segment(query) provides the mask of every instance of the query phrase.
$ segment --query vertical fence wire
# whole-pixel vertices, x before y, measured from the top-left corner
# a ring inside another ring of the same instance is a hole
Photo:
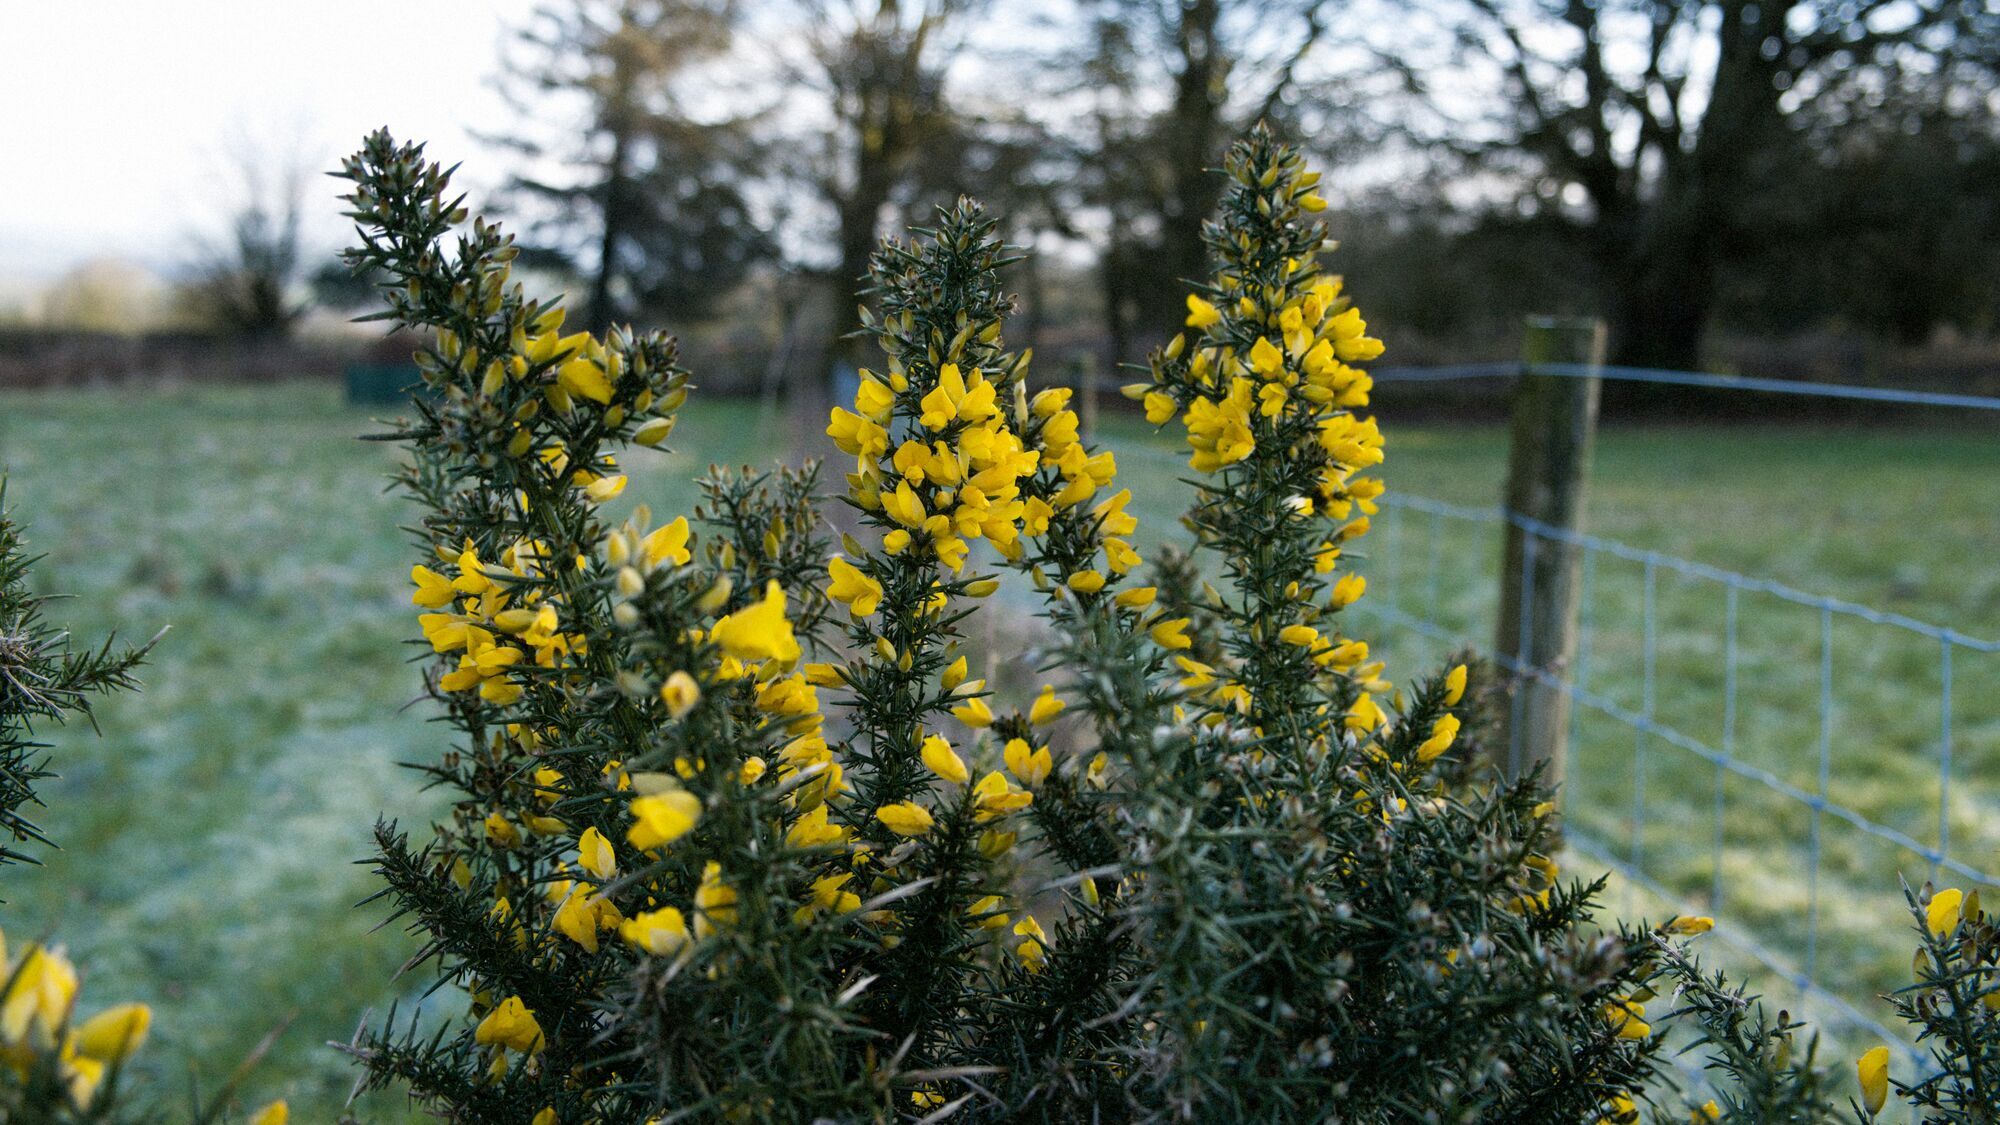
[[[1732,583],[1726,586],[1725,605],[1724,677],[1724,707],[1721,751],[1724,758],[1734,758],[1736,747],[1738,661],[1738,631],[1740,588]],[[1723,881],[1726,811],[1727,770],[1719,759],[1714,769],[1713,819],[1711,845],[1711,880],[1710,901],[1712,910],[1721,911],[1724,901]]]
[[[1641,706],[1642,724],[1635,726],[1632,762],[1632,806],[1630,830],[1629,862],[1634,870],[1645,870],[1646,776],[1647,726],[1653,723],[1656,715],[1657,637],[1657,564],[1650,558],[1643,563],[1643,628]],[[1629,914],[1632,886],[1628,881],[1627,888]]]
[[[1818,714],[1819,721],[1817,789],[1815,798],[1811,803],[1811,824],[1809,840],[1808,903],[1808,922],[1804,972],[1808,981],[1816,984],[1820,905],[1820,878],[1823,855],[1823,829],[1824,813],[1829,801],[1833,706],[1832,701],[1832,612],[1823,606],[1820,615],[1820,648]]]
[[[1948,636],[1940,639],[1940,733],[1939,756],[1940,761],[1938,851],[1940,857],[1949,856],[1951,835],[1950,824],[1950,802],[1953,748],[1953,640]],[[1940,860],[1930,864],[1930,878],[1936,878]]]
[[[1582,560],[1578,619],[1576,655],[1573,678],[1577,684],[1587,687],[1591,681],[1596,635],[1597,554],[1586,550]],[[1567,745],[1574,751],[1582,742],[1580,731],[1582,708],[1570,706],[1567,718],[1569,737]]]

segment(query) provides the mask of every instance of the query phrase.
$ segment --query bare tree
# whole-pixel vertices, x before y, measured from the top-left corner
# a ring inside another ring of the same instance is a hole
[[[1486,136],[1490,166],[1515,168],[1530,194],[1572,217],[1605,292],[1615,363],[1691,369],[1699,365],[1701,340],[1715,311],[1719,268],[1740,246],[1767,241],[1762,203],[1797,187],[1784,181],[1797,162],[1785,157],[1799,110],[1853,92],[1884,67],[1930,68],[1953,56],[1991,54],[2000,16],[1976,0],[1441,0],[1459,57],[1430,73],[1433,100]],[[1483,100],[1465,87],[1483,69],[1498,76],[1505,96]]]
[[[794,72],[806,95],[825,98],[832,120],[804,173],[834,215],[835,256],[825,276],[828,314],[834,318],[824,368],[829,373],[852,358],[837,329],[851,310],[852,294],[861,283],[892,203],[904,202],[921,158],[948,137],[953,119],[945,97],[945,71],[962,44],[965,20],[982,6],[977,0],[801,0],[809,64]]]
[[[240,138],[232,145],[232,173],[237,182],[234,207],[224,222],[222,235],[201,237],[182,298],[195,319],[232,334],[259,340],[282,339],[290,333],[308,306],[296,295],[301,277],[301,217],[309,163],[298,145],[260,144]]]
[[[754,115],[697,112],[683,86],[695,71],[724,57],[737,19],[735,0],[563,0],[543,5],[517,35],[522,54],[508,60],[502,88],[521,117],[519,128],[486,138],[518,153],[522,166],[509,184],[530,221],[531,249],[541,261],[583,271],[587,278],[586,325],[599,333],[617,317],[699,315],[773,248],[751,212],[744,186],[757,160],[748,129]]]
[[[1080,0],[1076,13],[1084,46],[1071,65],[1088,108],[1072,124],[1082,156],[1081,178],[1105,224],[1101,276],[1108,328],[1117,360],[1128,359],[1136,334],[1158,336],[1178,325],[1185,281],[1208,272],[1201,224],[1213,212],[1225,185],[1214,169],[1225,146],[1260,119],[1282,134],[1298,136],[1328,112],[1341,80],[1317,63],[1326,55],[1335,17],[1352,5],[1331,0]]]

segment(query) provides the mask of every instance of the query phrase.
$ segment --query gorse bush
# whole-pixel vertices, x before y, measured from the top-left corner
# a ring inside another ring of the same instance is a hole
[[[377,133],[344,168],[363,242],[350,261],[390,275],[389,317],[431,335],[402,484],[422,506],[415,598],[431,663],[424,683],[461,738],[428,772],[458,795],[452,817],[421,843],[383,825],[379,867],[437,979],[470,998],[465,1021],[395,1015],[352,1045],[375,1085],[399,1083],[443,1117],[483,1121],[982,1119],[1587,1120],[1631,1104],[1655,1067],[1641,1000],[1668,931],[1599,930],[1590,911],[1597,885],[1558,881],[1548,797],[1531,782],[1445,785],[1436,771],[1465,719],[1463,667],[1397,688],[1340,619],[1366,587],[1344,555],[1367,530],[1383,453],[1360,364],[1381,351],[1334,277],[1320,272],[1317,176],[1261,131],[1231,153],[1224,211],[1209,231],[1218,271],[1189,301],[1188,331],[1157,354],[1142,394],[1152,421],[1182,420],[1197,490],[1186,521],[1196,552],[1147,581],[1113,455],[1082,440],[1068,389],[1032,386],[1027,355],[1006,351],[996,224],[969,201],[874,258],[862,327],[885,355],[831,422],[854,531],[834,544],[819,519],[816,472],[712,473],[693,520],[600,514],[626,484],[615,457],[669,436],[689,380],[665,336],[561,334],[562,315],[509,280],[510,238],[467,212],[420,150]],[[1031,590],[1053,638],[1040,655],[1051,681],[1029,700],[1003,700],[970,674],[965,628],[1005,580]]]
[[[1866,1110],[1871,1116],[1885,1105],[1890,1085],[1928,1121],[1958,1123],[2000,1121],[2000,926],[1981,908],[1978,890],[1965,894],[1955,887],[1932,891],[1928,884],[1922,893],[1905,890],[1920,942],[1912,962],[1915,982],[1890,997],[1898,1016],[1915,1028],[1918,1044],[1928,1047],[1928,1071],[1907,1082],[1890,1080],[1887,1047],[1875,1047],[1859,1061],[1857,1069]]]

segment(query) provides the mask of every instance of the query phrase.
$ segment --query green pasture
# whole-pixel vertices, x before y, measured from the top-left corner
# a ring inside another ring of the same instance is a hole
[[[393,979],[413,945],[373,907],[354,908],[376,885],[361,860],[378,814],[420,824],[437,805],[397,763],[431,756],[442,734],[410,700],[407,505],[382,490],[394,449],[353,440],[372,424],[323,385],[0,395],[0,459],[42,562],[38,585],[77,596],[55,614],[86,638],[114,629],[135,640],[170,625],[139,694],[101,707],[101,738],[82,728],[54,733],[58,770],[43,823],[63,848],[43,869],[8,872],[0,918],[10,936],[54,933],[87,963],[86,1006],[138,997],[159,1014],[145,1065],[215,1083],[274,1026],[290,1023],[250,1085],[254,1096],[290,1095],[301,1121],[331,1120],[354,1073],[324,1042],[349,1036],[365,1011],[415,999],[422,982]],[[1612,538],[1992,637],[2000,635],[2000,448],[1987,432],[1679,426],[1611,429],[1602,436],[1590,503],[1591,530]],[[1939,668],[1935,643],[1841,620],[1833,630],[1834,712],[1826,737],[1830,798],[1929,845],[1938,835]],[[1684,751],[1580,710],[1569,800],[1575,824],[1623,856],[1636,844],[1655,877],[1699,903],[1709,894],[1716,770]],[[1745,595],[1739,606],[1739,697],[1731,746],[1739,757],[1809,791],[1818,789],[1819,613]],[[1922,879],[1923,862],[1829,817],[1822,820],[1817,970],[1858,995],[1897,984],[1909,961],[1894,905],[1896,872]],[[1811,811],[1753,780],[1724,777],[1723,915],[1754,927],[1758,940],[1802,959],[1813,889],[1802,862]],[[1385,518],[1367,541],[1370,599],[1482,640],[1489,631],[1497,544],[1492,528],[1411,515]],[[1723,738],[1722,589],[1663,571],[1655,576],[1654,718],[1714,746]],[[2000,716],[1994,658],[1956,654],[1951,853],[1982,869],[2000,863]],[[691,503],[690,479],[710,462],[764,462],[782,453],[788,429],[747,403],[696,403],[678,431],[679,452],[634,455],[631,497],[670,513]],[[1389,418],[1391,489],[1482,506],[1498,495],[1506,436],[1496,428],[1397,427]],[[1643,573],[1637,564],[1603,559],[1593,577],[1588,683],[1623,707],[1643,707]],[[1181,489],[1165,456],[1128,456],[1123,465],[1152,542],[1171,534]],[[1366,622],[1400,676],[1433,665],[1444,648],[1379,619]],[[1120,417],[1104,425],[1121,450],[1153,444],[1142,424]],[[366,1119],[399,1118],[396,1098],[366,1104]]]

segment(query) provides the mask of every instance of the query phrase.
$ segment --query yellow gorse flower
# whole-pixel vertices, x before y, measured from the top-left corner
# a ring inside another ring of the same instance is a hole
[[[1431,733],[1417,748],[1416,755],[1419,762],[1429,762],[1445,753],[1453,743],[1460,729],[1460,720],[1454,715],[1447,713],[1436,720]]]
[[[1030,706],[1029,720],[1032,725],[1045,725],[1054,721],[1066,707],[1066,703],[1056,695],[1053,685],[1044,685]]]
[[[691,937],[681,911],[670,906],[636,914],[619,925],[619,937],[633,948],[657,956],[669,956],[685,946]]]
[[[1635,1000],[1616,998],[1603,1008],[1603,1014],[1619,1038],[1628,1039],[1643,1039],[1650,1035],[1651,1028],[1644,1018],[1645,1012],[1642,1004]]]
[[[698,682],[684,670],[676,670],[662,684],[659,693],[661,700],[674,718],[684,717],[700,699],[702,693]]]
[[[600,880],[612,878],[617,872],[615,849],[596,827],[589,827],[578,840],[578,865]]]
[[[910,801],[905,801],[882,806],[875,810],[874,816],[893,832],[902,837],[917,837],[925,835],[931,831],[934,821],[932,814],[922,806]]]
[[[1862,1103],[1867,1113],[1872,1115],[1880,1112],[1886,1102],[1888,1091],[1888,1067],[1891,1055],[1887,1046],[1877,1046],[1863,1053],[1857,1061],[1857,1077],[1862,1096]]]
[[[1037,920],[1031,916],[1024,916],[1013,928],[1014,935],[1023,939],[1015,945],[1015,953],[1023,965],[1031,971],[1038,971],[1046,960],[1048,940],[1047,935]]]
[[[879,583],[838,555],[829,560],[828,566],[831,583],[827,591],[828,597],[847,606],[856,617],[868,617],[876,612],[881,602],[883,591]]]
[[[527,1008],[519,996],[510,996],[490,1011],[475,1028],[475,1042],[530,1054],[540,1052],[545,1045],[542,1030],[532,1011]]]
[[[1706,933],[1713,929],[1715,919],[1705,916],[1676,916],[1661,927],[1664,932],[1682,936],[1692,936]]]
[[[1447,675],[1445,683],[1446,689],[1443,701],[1446,706],[1456,706],[1462,700],[1467,683],[1467,669],[1465,665],[1460,664],[1453,667]]]
[[[1961,918],[1961,909],[1965,899],[1963,892],[1956,888],[1946,888],[1935,893],[1926,907],[1926,924],[1931,933],[1938,935],[1947,935],[1957,928]]]
[[[728,656],[745,662],[771,660],[786,664],[795,661],[802,655],[786,613],[787,600],[784,592],[774,580],[768,584],[762,599],[743,609],[719,619],[711,630],[712,638]]]
[[[11,1045],[33,1043],[46,1048],[54,1045],[57,1030],[68,1023],[78,989],[78,977],[75,968],[63,953],[38,944],[28,945],[18,959],[8,961],[5,966],[8,982],[0,999],[0,1044]]]
[[[143,1045],[151,1025],[152,1011],[146,1004],[128,1003],[107,1010],[87,1019],[75,1029],[73,1046],[76,1052],[103,1062],[122,1062]]]
[[[1207,328],[1220,322],[1221,314],[1212,303],[1196,295],[1189,295],[1186,300],[1188,311],[1185,326],[1199,330]]]
[[[563,896],[551,920],[554,929],[590,953],[598,952],[600,931],[616,931],[624,920],[623,915],[611,901],[595,893],[596,888],[588,883],[576,882]]]
[[[676,840],[693,829],[701,816],[701,801],[693,794],[681,789],[672,789],[667,791],[635,798],[628,808],[636,822],[628,829],[627,838],[631,844],[642,851],[649,851]]]
[[[1031,789],[1041,784],[1053,769],[1053,760],[1048,747],[1031,748],[1024,739],[1017,738],[1008,740],[1003,749],[1003,758],[1008,770],[1024,785]]]
[[[934,734],[924,738],[919,754],[926,767],[941,778],[954,784],[963,785],[969,781],[969,773],[964,762],[943,736]]]
[[[701,881],[694,895],[695,917],[694,933],[698,939],[733,926],[737,918],[738,892],[722,880],[720,863],[710,861],[705,864]]]

